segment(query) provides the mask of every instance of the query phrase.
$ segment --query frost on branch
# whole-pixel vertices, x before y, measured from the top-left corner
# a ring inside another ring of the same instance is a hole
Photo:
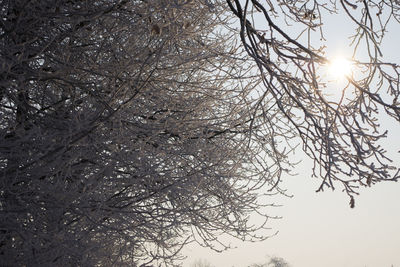
[[[55,1],[1,1],[2,23],[0,33],[1,56],[0,159],[1,174],[0,195],[0,261],[2,265],[69,266],[141,266],[158,263],[171,266],[179,256],[178,252],[184,244],[195,241],[220,251],[228,246],[218,240],[219,235],[224,234],[248,240],[265,239],[264,222],[270,217],[261,210],[266,204],[260,201],[260,188],[271,189],[267,194],[276,194],[279,190],[278,182],[282,172],[289,168],[285,154],[278,145],[279,139],[291,139],[290,129],[270,126],[279,123],[276,107],[263,105],[262,109],[269,112],[267,117],[253,107],[259,102],[255,98],[258,80],[249,61],[240,51],[231,31],[225,3],[216,1],[129,1],[125,0]],[[264,219],[257,226],[250,222],[254,210]]]
[[[394,126],[398,126],[400,121],[399,82],[399,66],[394,62],[389,62],[384,59],[381,44],[390,22],[398,27],[400,11],[399,5],[392,1],[358,1],[354,4],[344,0],[326,2],[322,1],[279,1],[275,4],[271,1],[245,0],[227,0],[230,9],[240,22],[240,37],[246,51],[256,63],[259,69],[267,101],[263,101],[257,108],[262,108],[263,104],[271,105],[271,102],[279,108],[279,114],[288,120],[301,140],[303,150],[314,162],[313,174],[322,181],[318,191],[328,188],[334,189],[338,184],[350,197],[350,206],[354,208],[354,198],[360,186],[368,186],[383,181],[397,181],[399,177],[399,168],[381,144],[388,132],[380,125],[382,121],[389,120]],[[340,19],[345,19],[354,24],[355,32],[351,38],[352,42],[353,57],[351,63],[354,67],[352,74],[347,74],[345,85],[341,88],[334,88],[342,95],[335,102],[325,96],[328,85],[322,70],[330,63],[324,52],[329,44],[324,38],[324,23],[329,15],[340,13]]]

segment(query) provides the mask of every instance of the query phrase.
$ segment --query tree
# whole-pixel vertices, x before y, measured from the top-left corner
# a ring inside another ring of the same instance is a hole
[[[212,265],[206,260],[197,260],[190,266],[193,267],[212,267]]]
[[[261,110],[264,105],[270,106],[271,102],[279,108],[279,112],[301,140],[303,150],[314,162],[314,176],[322,179],[318,192],[328,187],[334,189],[338,183],[350,197],[350,206],[354,208],[354,197],[357,193],[359,186],[368,186],[383,181],[397,181],[399,177],[399,168],[388,156],[381,142],[387,135],[385,129],[380,128],[380,120],[388,119],[397,126],[400,120],[399,85],[399,65],[394,62],[384,61],[381,45],[389,24],[399,22],[400,8],[396,1],[358,1],[354,3],[344,0],[332,1],[328,3],[316,1],[281,1],[277,3],[269,1],[247,0],[227,0],[228,5],[240,22],[240,38],[247,52],[257,64],[265,90],[256,109]],[[353,58],[349,59],[353,67],[353,72],[347,74],[341,97],[336,100],[326,96],[327,80],[322,74],[324,66],[331,63],[325,54],[327,44],[324,40],[324,21],[328,15],[341,12],[357,27],[352,39]],[[291,25],[295,25],[296,29],[289,31]]]
[[[250,224],[250,214],[256,210],[267,221],[270,217],[259,209],[267,204],[259,201],[259,189],[264,186],[272,188],[267,194],[277,194],[280,174],[288,168],[285,153],[279,150],[274,140],[275,136],[286,133],[285,129],[273,131],[252,108],[256,102],[253,95],[259,82],[247,57],[238,50],[239,46],[233,36],[225,2],[202,0],[197,1],[183,0],[170,1],[150,0],[75,0],[37,1],[1,1],[0,11],[2,16],[0,35],[1,54],[0,163],[1,168],[0,201],[0,265],[35,266],[129,266],[174,265],[183,245],[194,241],[217,250],[228,247],[217,239],[222,233],[244,239],[259,240],[265,238],[256,231],[264,228],[264,221],[259,225]],[[270,120],[278,120],[274,106],[269,107]]]
[[[290,267],[290,264],[286,262],[283,258],[277,257],[272,257],[269,262],[267,266],[276,267]]]
[[[249,267],[290,267],[290,264],[285,261],[284,259],[279,257],[274,256],[272,257],[271,257],[268,263],[262,264],[254,264]]]
[[[368,186],[380,181],[398,179],[398,173],[384,161],[390,160],[377,145],[383,136],[375,119],[379,106],[398,123],[399,118],[397,65],[379,62],[379,34],[372,25],[371,10],[377,9],[398,19],[398,4],[365,2],[358,37],[363,38],[371,45],[371,62],[354,62],[365,68],[366,78],[348,77],[349,85],[356,89],[356,98],[336,104],[327,101],[320,90],[323,86],[317,75],[318,66],[327,62],[321,51],[292,38],[274,23],[271,17],[281,14],[293,19],[310,31],[321,26],[316,22],[319,9],[335,10],[315,2],[313,10],[297,1],[280,1],[281,13],[270,1],[263,5],[256,1],[226,1],[194,0],[60,0],[54,1],[2,0],[1,4],[0,43],[1,60],[0,99],[0,166],[2,179],[0,185],[0,265],[35,266],[127,266],[174,265],[182,246],[192,241],[220,251],[229,247],[220,241],[220,235],[229,235],[245,240],[263,240],[264,222],[271,218],[263,208],[269,205],[261,197],[284,192],[279,187],[280,176],[294,167],[287,155],[294,149],[296,138],[301,137],[304,149],[321,169],[322,189],[340,182],[354,204],[355,182]],[[261,11],[269,27],[269,36],[264,35],[246,18],[253,8]],[[241,52],[230,14],[238,17],[241,24],[239,35],[247,53]],[[383,82],[373,91],[371,83],[379,72]],[[262,216],[265,220],[259,225],[252,225],[252,216]],[[354,5],[339,0],[349,16]],[[391,89],[382,96],[383,85]],[[390,4],[391,10],[383,11]]]

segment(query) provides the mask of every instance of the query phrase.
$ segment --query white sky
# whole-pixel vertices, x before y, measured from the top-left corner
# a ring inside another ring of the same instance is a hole
[[[340,192],[325,191],[324,193],[315,193],[318,184],[309,179],[311,173],[305,173],[296,177],[287,178],[287,187],[296,196],[281,202],[285,205],[275,212],[284,218],[269,225],[275,230],[279,230],[278,235],[259,243],[246,243],[234,242],[238,248],[219,254],[202,248],[194,247],[187,253],[189,257],[184,266],[188,266],[197,258],[206,259],[216,267],[247,266],[252,263],[268,262],[268,256],[280,256],[296,267],[365,267],[400,266],[400,202],[398,198],[400,190],[400,184],[396,183],[379,184],[368,190],[362,190],[361,194],[356,201],[356,208],[350,209],[348,203],[348,198]],[[302,168],[308,166],[298,166]]]
[[[400,267],[400,183],[382,183],[360,191],[361,195],[356,198],[356,208],[350,209],[348,204],[349,198],[339,190],[334,192],[328,191],[321,193],[314,193],[319,184],[317,180],[311,178],[311,166],[309,161],[304,161],[295,169],[300,175],[293,177],[284,177],[284,186],[294,197],[290,199],[279,198],[279,202],[285,206],[275,210],[276,214],[284,217],[270,224],[273,229],[279,231],[278,235],[260,243],[247,243],[233,242],[238,248],[220,254],[204,249],[193,246],[185,249],[185,254],[189,257],[184,262],[184,267],[188,266],[197,259],[205,259],[217,267],[246,267],[252,263],[268,262],[269,256],[278,256],[283,258],[294,267],[386,267]],[[325,34],[328,40],[328,48],[331,53],[336,53],[340,51],[347,53],[349,46],[347,38],[350,34],[351,27],[343,14],[334,16],[324,21],[326,26]],[[387,35],[384,44],[384,56],[392,61],[400,63],[399,43],[400,44],[399,26],[395,24]],[[385,142],[395,150],[400,150],[400,126],[393,127],[393,123],[385,120],[383,127],[388,127],[390,138]],[[395,164],[400,165],[400,156],[392,154],[395,159]],[[292,159],[295,161],[304,158],[300,152]],[[270,202],[277,202],[275,198]]]

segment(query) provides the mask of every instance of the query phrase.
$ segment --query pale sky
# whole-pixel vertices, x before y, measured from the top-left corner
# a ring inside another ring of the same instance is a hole
[[[309,160],[304,160],[296,169],[299,175],[292,177],[284,177],[284,186],[294,198],[276,198],[270,200],[285,205],[275,210],[274,214],[284,217],[270,224],[274,231],[279,231],[278,235],[260,243],[249,243],[233,242],[238,248],[219,254],[212,251],[194,246],[185,249],[185,253],[188,257],[183,266],[188,267],[197,259],[204,259],[217,267],[246,267],[253,263],[267,262],[270,256],[278,256],[283,258],[294,267],[400,267],[400,182],[381,183],[360,191],[361,195],[356,198],[356,206],[353,210],[348,206],[349,198],[339,190],[333,192],[329,190],[321,193],[315,192],[319,184],[317,180],[311,178],[311,166]],[[344,15],[336,15],[325,21],[326,28],[325,33],[328,40],[328,51],[332,53],[340,52],[348,53],[348,42],[346,38],[351,32],[351,27],[348,20],[344,19]],[[384,43],[384,56],[394,62],[400,63],[399,43],[400,45],[399,25],[393,24]],[[385,120],[382,126],[388,128],[390,136],[386,142],[393,150],[394,165],[400,165],[400,156],[395,152],[400,150],[400,126]],[[293,157],[294,161],[304,158],[300,152]]]
[[[259,243],[233,243],[239,248],[219,254],[206,249],[195,247],[185,254],[191,257],[185,261],[185,266],[189,266],[197,258],[204,258],[217,267],[245,267],[252,263],[268,262],[268,256],[278,256],[283,258],[295,267],[367,267],[400,266],[400,203],[399,199],[400,183],[383,183],[366,190],[362,190],[361,194],[356,200],[356,205],[355,209],[350,209],[348,203],[349,199],[341,192],[326,191],[322,193],[315,193],[318,184],[308,177],[311,172],[304,171],[302,175],[287,178],[285,183],[294,196],[293,198],[280,201],[284,206],[276,210],[276,214],[284,217],[269,225],[275,230],[279,230],[278,235]],[[305,163],[301,168],[308,168]]]

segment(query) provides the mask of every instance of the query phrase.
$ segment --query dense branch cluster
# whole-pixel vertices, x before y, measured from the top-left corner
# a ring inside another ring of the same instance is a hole
[[[1,1],[1,107],[0,112],[1,182],[0,265],[37,266],[133,266],[161,262],[170,266],[183,245],[194,240],[217,250],[227,248],[215,238],[223,233],[245,239],[263,239],[256,230],[263,228],[268,215],[260,214],[265,219],[253,226],[248,215],[264,206],[257,197],[261,187],[276,188],[267,194],[275,194],[279,189],[276,185],[285,168],[285,153],[281,153],[273,139],[282,132],[271,127],[278,118],[274,109],[270,107],[268,122],[252,111],[258,79],[253,75],[251,63],[239,52],[226,13],[225,3],[205,1],[161,1],[93,0],[30,1]]]
[[[0,245],[0,265],[33,266],[127,266],[174,265],[183,245],[192,242],[218,250],[228,248],[219,237],[226,235],[246,240],[261,240],[265,238],[265,223],[269,218],[265,197],[284,192],[279,188],[280,177],[294,166],[288,158],[299,140],[304,150],[315,162],[314,175],[322,179],[320,190],[340,184],[350,197],[352,206],[358,185],[369,186],[377,182],[398,179],[398,172],[379,142],[387,134],[379,128],[378,117],[386,115],[396,123],[400,121],[398,64],[382,61],[380,45],[389,21],[399,19],[399,5],[390,1],[329,2],[285,0],[276,1],[238,0],[48,0],[40,1],[18,0],[0,0]],[[315,49],[311,37],[318,28],[322,34],[324,16],[339,11],[337,3],[358,28],[353,38],[356,70],[349,76],[340,101],[332,101],[323,93],[327,83],[319,73],[328,62],[322,46]],[[281,25],[282,21],[302,27],[302,34],[294,36]],[[359,50],[365,51],[366,57],[355,59]],[[354,94],[346,99],[346,90]]]

